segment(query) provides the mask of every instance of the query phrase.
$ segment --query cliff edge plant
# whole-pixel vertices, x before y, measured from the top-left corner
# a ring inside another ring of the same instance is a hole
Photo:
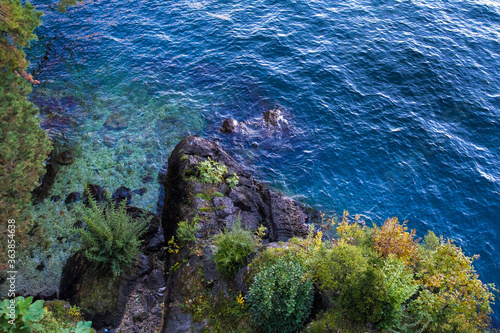
[[[208,159],[204,161],[200,161],[198,164],[199,178],[202,183],[207,183],[216,185],[221,183],[225,180],[230,188],[234,188],[238,184],[239,180],[239,176],[233,172],[232,176],[227,176],[226,180],[223,176],[228,173],[227,167],[224,163],[220,163],[211,159],[209,156]]]
[[[313,301],[313,284],[311,279],[307,274],[306,270],[300,263],[284,259],[280,259],[274,264],[263,270],[256,275],[247,296],[247,301],[253,321],[265,332],[274,333],[283,333],[294,332],[301,328],[306,320],[310,315]]]
[[[234,223],[231,230],[226,229],[213,237],[213,242],[217,248],[214,259],[217,269],[224,277],[229,278],[233,277],[236,272],[246,264],[251,253],[255,252],[256,248],[255,240],[252,231],[243,229],[241,225],[241,219],[239,215],[236,223]]]
[[[49,301],[44,303],[45,314],[43,318],[39,323],[42,327],[42,329],[36,332],[71,333],[93,333],[96,331],[91,328],[91,321],[83,321],[83,319],[80,308],[76,306],[70,306],[67,302],[59,300]]]
[[[485,284],[481,281],[472,264],[477,256],[469,257],[464,254],[461,248],[457,246],[450,240],[445,241],[441,238],[440,245],[424,257],[419,264],[417,274],[420,291],[417,298],[409,303],[408,310],[415,316],[424,316],[429,319],[429,329],[433,332],[482,332],[488,328],[490,323],[491,305],[494,301],[493,292],[497,291],[493,284]]]
[[[118,207],[110,203],[97,203],[93,196],[88,193],[89,207],[80,207],[83,221],[89,226],[85,229],[78,229],[83,245],[81,250],[88,260],[96,264],[97,267],[103,270],[111,269],[111,272],[115,277],[121,274],[123,269],[130,266],[140,254],[139,248],[141,244],[140,238],[145,231],[145,227],[149,221],[147,218],[143,217],[136,220],[127,215],[125,199]]]
[[[6,234],[4,230],[8,219],[18,219],[16,226],[19,244],[24,241],[23,236],[27,234],[30,218],[26,213],[26,209],[30,204],[31,192],[38,184],[40,178],[44,173],[44,163],[50,151],[50,143],[45,132],[39,126],[40,121],[37,117],[37,110],[32,103],[27,100],[27,96],[31,91],[31,83],[37,83],[26,71],[28,65],[24,51],[36,37],[33,32],[40,24],[42,13],[35,10],[28,1],[23,4],[20,0],[0,0],[0,222],[0,244],[6,243],[3,239]],[[4,255],[5,251],[0,247],[0,256]]]
[[[223,164],[213,160],[209,157],[207,160],[199,162],[198,166],[200,181],[203,183],[217,184],[223,182],[223,176],[227,171],[227,166]]]

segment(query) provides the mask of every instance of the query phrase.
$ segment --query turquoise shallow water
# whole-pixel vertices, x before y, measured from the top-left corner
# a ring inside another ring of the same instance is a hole
[[[116,1],[86,1],[59,14],[51,1],[39,0],[33,2],[46,16],[30,55],[35,78],[43,82],[34,89],[33,100],[40,106],[44,129],[64,143],[82,147],[78,162],[62,171],[54,190],[62,194],[81,189],[84,181],[99,182],[112,189],[122,186],[147,189],[146,195],[135,195],[132,203],[145,207],[156,205],[157,183],[143,181],[147,175],[154,178],[177,142],[188,133],[216,138],[242,162],[275,187],[329,213],[339,214],[345,209],[378,223],[394,215],[417,229],[422,237],[428,229],[455,239],[469,255],[477,252],[482,257],[476,264],[483,281],[500,284],[499,246],[500,180],[500,3],[486,0],[436,1],[282,1]],[[292,125],[288,134],[256,132],[228,137],[217,130],[226,116],[242,121],[258,118],[262,112],[279,106]],[[109,115],[125,115],[123,129],[111,130],[103,126]],[[500,306],[495,306],[497,324]],[[260,148],[251,148],[254,141]]]

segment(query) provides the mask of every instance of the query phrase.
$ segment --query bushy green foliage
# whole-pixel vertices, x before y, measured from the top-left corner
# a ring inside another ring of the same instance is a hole
[[[239,176],[235,173],[234,172],[232,176],[227,178],[226,181],[229,187],[230,188],[234,188],[239,182]]]
[[[348,244],[357,245],[361,242],[364,237],[365,231],[367,229],[364,223],[360,222],[360,216],[356,215],[353,222],[349,222],[349,212],[344,210],[342,220],[336,228],[338,239],[339,242]],[[336,224],[332,218],[331,222],[326,225],[330,228]]]
[[[314,257],[312,264],[312,268],[315,282],[320,289],[332,292],[339,291],[347,280],[352,276],[358,276],[364,273],[367,269],[368,265],[368,261],[363,255],[362,250],[358,247],[351,245],[342,243],[329,249],[325,247],[321,248]]]
[[[315,281],[321,290],[328,291],[333,305],[332,311],[341,311],[343,317],[354,323],[372,322],[380,328],[389,332],[483,332],[489,325],[494,286],[481,283],[472,265],[473,258],[466,257],[458,246],[449,241],[440,240],[430,231],[420,246],[415,238],[415,231],[408,232],[406,227],[395,219],[388,219],[381,228],[362,228],[357,224],[341,223],[338,229],[339,240],[333,242],[338,246],[330,248],[324,247],[315,255],[311,266]],[[345,323],[337,316],[334,322],[327,324],[335,330],[345,331]],[[326,318],[334,318],[330,315],[321,318],[322,322],[312,326],[318,328],[326,326]],[[366,241],[366,235],[370,235],[372,242]],[[375,250],[378,256],[372,255]]]
[[[111,269],[112,275],[117,276],[122,272],[123,268],[130,266],[140,253],[139,248],[141,244],[140,236],[144,233],[148,220],[144,217],[138,220],[133,219],[126,213],[125,201],[122,201],[121,205],[117,207],[111,204],[97,203],[91,195],[88,195],[89,201],[89,207],[82,207],[82,218],[89,228],[83,229],[78,229],[83,245],[82,250],[87,259],[96,264],[100,269],[105,270]]]
[[[490,322],[491,304],[494,300],[493,296],[494,286],[482,283],[472,264],[475,257],[467,257],[460,249],[449,240],[443,242],[433,251],[429,252],[427,256],[423,258],[419,264],[417,274],[421,288],[417,298],[409,303],[409,311],[416,316],[424,316],[430,319],[429,329],[434,332],[480,332],[488,327]]]
[[[435,234],[434,232],[430,231],[429,230],[427,234],[424,238],[423,245],[427,250],[435,250],[439,247],[440,243],[439,239]]]
[[[256,248],[253,235],[250,230],[246,230],[241,227],[241,221],[239,216],[237,221],[233,226],[231,230],[226,229],[213,237],[213,243],[217,248],[214,259],[218,271],[224,276],[230,278],[241,268],[246,264],[251,253],[255,252]]]
[[[27,2],[23,5],[20,0],[0,0],[0,7],[0,118],[0,218],[3,227],[7,220],[18,218],[30,203],[31,192],[38,184],[40,178],[44,172],[44,163],[50,151],[50,143],[45,132],[40,128],[36,110],[33,104],[26,99],[31,90],[31,86],[27,81],[36,82],[26,73],[27,63],[23,49],[29,46],[30,41],[36,38],[33,31],[40,23],[41,12],[37,11]],[[27,231],[22,229],[22,224],[17,223],[18,235],[23,235]],[[4,235],[3,229],[0,229],[0,235]]]
[[[418,289],[418,285],[415,281],[413,271],[406,267],[403,261],[391,254],[383,263],[382,270],[384,277],[384,284],[386,291],[387,301],[391,308],[386,311],[386,322],[384,323],[388,328],[394,323],[399,323],[401,320],[403,309],[403,305],[408,301],[410,297],[414,295]],[[389,313],[393,318],[388,317]]]
[[[42,12],[38,11],[28,2],[23,3],[19,0],[1,0],[0,3],[0,31],[3,31],[0,35],[0,62],[2,65],[2,71],[21,71],[25,70],[27,66],[26,58],[23,48],[29,47],[29,43],[36,38],[34,31],[41,23]]]
[[[223,175],[227,174],[228,170],[226,165],[213,160],[209,156],[208,159],[204,161],[200,161],[198,164],[199,179],[202,183],[215,184],[213,185],[219,184],[225,181],[228,184],[229,188],[234,188],[238,184],[239,180],[239,176],[233,172],[232,176],[226,176],[226,180]]]
[[[392,326],[384,330],[390,333],[424,333],[429,325],[431,319],[428,314],[423,312],[414,314],[409,312],[407,305],[403,305],[400,312],[398,314],[398,318],[392,322]]]
[[[226,294],[221,292],[215,296],[205,291],[195,297],[187,299],[186,303],[181,305],[183,310],[192,314],[194,322],[206,322],[205,330],[203,332],[223,333],[228,332],[254,332],[254,330],[250,327],[251,323],[244,299],[240,293],[235,293],[234,290]]]
[[[45,308],[46,313],[43,319],[39,322],[42,328],[39,332],[68,333],[91,333],[95,332],[91,327],[91,321],[82,321],[82,316],[79,308],[75,306],[69,306],[68,302],[60,301],[49,301],[45,303]]]
[[[198,163],[199,177],[201,182],[204,183],[217,184],[223,182],[224,179],[223,176],[227,171],[227,166],[223,164],[213,160],[210,157],[206,160]]]
[[[198,231],[200,227],[198,225],[199,220],[199,216],[198,215],[194,218],[193,218],[191,222],[188,222],[187,220],[179,222],[178,227],[176,233],[176,237],[178,238],[180,246],[184,246],[190,242],[192,241],[196,241],[196,234]]]
[[[359,274],[352,274],[348,276],[342,288],[338,301],[339,305],[346,317],[355,322],[366,322],[377,323],[383,319],[384,312],[387,308],[386,306],[387,302],[386,289],[384,283],[384,277],[381,271],[369,265],[366,270]]]
[[[2,332],[21,333],[29,333],[36,329],[41,331],[42,327],[38,322],[44,317],[45,311],[43,307],[44,301],[40,300],[33,302],[33,297],[25,298],[21,296],[14,298],[12,303],[10,299],[6,299],[0,303],[0,326]],[[14,311],[10,311],[13,307]]]
[[[267,248],[259,254],[257,258],[253,260],[249,279],[250,281],[256,274],[281,260],[286,260],[298,262],[308,269],[313,257],[320,249],[322,247],[321,232],[314,236],[312,228],[311,231],[306,239],[302,239],[294,237],[287,244],[280,247],[271,247]],[[260,241],[258,235],[256,238],[256,245]]]
[[[313,287],[312,280],[308,277],[305,269],[300,263],[282,259],[257,274],[247,296],[250,311],[253,321],[261,327],[264,332],[284,333],[297,331],[304,323],[310,314],[313,300]]]

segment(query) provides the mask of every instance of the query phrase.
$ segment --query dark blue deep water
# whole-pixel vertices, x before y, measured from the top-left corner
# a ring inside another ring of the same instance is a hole
[[[178,141],[189,133],[215,138],[269,184],[330,214],[340,215],[345,209],[378,223],[394,215],[424,236],[428,229],[456,240],[468,255],[481,254],[476,264],[482,280],[500,285],[500,122],[500,3],[495,0],[459,0],[453,1],[417,0],[347,0],[341,1],[309,0],[193,1],[89,0],[60,13],[50,0],[34,0],[36,7],[45,12],[43,25],[38,30],[39,40],[30,51],[31,69],[41,84],[34,89],[33,99],[40,107],[44,126],[52,137],[81,146],[80,160],[63,176],[73,181],[59,180],[59,190],[81,187],[84,180],[109,182],[109,186],[140,187],[144,173],[155,176]],[[224,118],[231,117],[241,121],[253,120],[270,108],[281,108],[292,128],[287,133],[256,133],[228,136],[217,131]],[[102,126],[110,115],[125,116],[125,126],[112,130]],[[149,196],[138,198],[137,205],[151,206],[157,198],[153,181]],[[498,326],[499,301],[495,307]]]

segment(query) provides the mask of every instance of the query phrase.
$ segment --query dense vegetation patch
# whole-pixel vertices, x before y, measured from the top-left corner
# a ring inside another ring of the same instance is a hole
[[[0,303],[0,328],[2,332],[21,333],[41,332],[62,333],[93,333],[96,331],[91,328],[91,321],[83,321],[79,308],[75,306],[69,306],[69,304],[63,301],[53,301],[45,302],[42,300],[33,301],[33,297],[24,298],[20,296],[13,299],[6,299]]]
[[[206,161],[201,161],[197,164],[198,172],[198,179],[203,183],[216,185],[224,182],[225,181],[230,188],[234,188],[238,184],[239,180],[238,174],[234,173],[230,176],[226,165],[213,160],[209,157]]]
[[[255,239],[251,230],[242,229],[240,217],[230,230],[227,229],[214,236],[213,243],[217,248],[214,259],[218,270],[221,274],[227,278],[233,277],[236,272],[246,264],[249,257],[256,249]]]
[[[313,300],[313,283],[306,270],[299,262],[284,259],[280,259],[274,264],[263,270],[256,275],[247,296],[250,313],[254,322],[265,332],[285,333],[297,331],[303,324],[310,314]]]
[[[40,178],[44,172],[44,163],[50,151],[50,143],[45,132],[40,127],[36,109],[32,103],[27,100],[27,96],[31,91],[31,83],[37,83],[26,71],[28,65],[24,51],[36,37],[33,32],[40,24],[42,12],[37,11],[27,2],[23,4],[20,0],[0,0],[0,132],[0,240],[2,245],[6,243],[3,238],[6,234],[5,229],[7,221],[11,219],[16,219],[17,237],[18,242],[24,241],[31,219],[25,210],[30,204],[31,192],[38,184]],[[7,252],[0,248],[1,257]]]
[[[266,281],[271,281],[264,289],[269,296],[279,291],[279,285],[273,282],[269,267],[277,271],[275,265],[283,260],[300,264],[311,278],[324,301],[329,304],[305,329],[309,332],[365,332],[368,328],[374,331],[421,333],[428,332],[490,332],[490,316],[495,288],[480,281],[473,265],[475,257],[469,258],[451,240],[439,239],[430,231],[421,243],[415,237],[415,230],[410,231],[395,219],[389,219],[380,227],[368,227],[358,219],[351,221],[346,213],[342,222],[336,225],[336,237],[325,239],[322,231],[303,239],[295,238],[278,247],[266,248],[251,264],[251,269],[249,301],[254,298],[252,290],[262,283],[263,272],[267,272]],[[263,313],[251,312],[256,321],[263,322]],[[283,311],[280,305],[274,304],[279,308],[271,311]],[[324,233],[330,233],[324,228]]]
[[[89,203],[88,207],[84,206],[80,207],[81,211],[81,216],[87,227],[76,231],[81,235],[82,251],[86,258],[105,272],[109,271],[115,276],[120,275],[123,269],[130,266],[140,254],[139,248],[141,244],[140,238],[144,231],[148,220],[144,217],[137,220],[130,217],[126,211],[126,202],[124,199],[118,207],[111,203],[97,203],[90,193],[87,195]]]

